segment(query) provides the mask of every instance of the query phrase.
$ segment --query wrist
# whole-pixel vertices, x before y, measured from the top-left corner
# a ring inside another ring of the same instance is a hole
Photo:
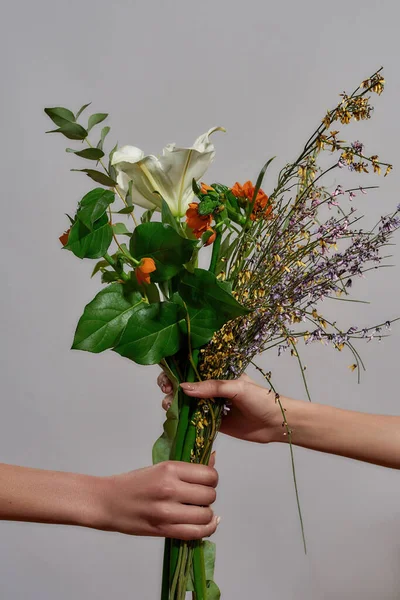
[[[84,475],[77,475],[77,485],[78,491],[77,498],[77,502],[74,502],[72,519],[75,525],[103,530],[107,530],[111,529],[111,524],[109,516],[109,511],[110,499],[112,496],[112,477]]]
[[[274,400],[274,410],[269,421],[267,426],[268,432],[268,442],[280,442],[289,443],[289,431],[292,443],[296,444],[296,432],[304,417],[304,413],[308,406],[307,402],[299,400],[294,400],[288,397],[280,396],[280,403]]]

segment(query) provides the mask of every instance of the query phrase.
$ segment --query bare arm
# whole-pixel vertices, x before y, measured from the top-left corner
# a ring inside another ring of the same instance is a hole
[[[286,410],[286,416],[290,429],[293,430],[292,441],[296,445],[324,452],[343,456],[392,468],[400,468],[400,416],[393,416],[369,414],[335,408],[328,406],[283,398],[282,403]],[[283,433],[281,424],[283,420],[277,415],[271,441],[283,441]]]
[[[171,537],[182,539],[199,539],[211,535],[219,523],[210,506],[215,500],[218,477],[213,458],[209,466],[168,461],[149,467],[112,476],[102,477],[0,464],[0,520],[8,520],[75,525],[135,535]]]
[[[288,426],[292,432],[291,439],[293,444],[315,450],[347,457],[388,467],[400,469],[400,416],[392,416],[369,414],[335,408],[329,406],[296,400],[281,396],[280,400],[284,409]],[[231,401],[232,406],[227,416],[223,418],[221,432],[245,440],[262,443],[275,442],[287,442],[281,409],[275,399],[275,394],[252,381],[248,376],[244,375],[236,381],[216,381],[212,380],[195,383],[185,383],[181,386],[187,394],[194,397],[222,397]],[[165,393],[170,393],[170,383],[161,376],[159,383]],[[162,401],[166,408],[169,396]]]

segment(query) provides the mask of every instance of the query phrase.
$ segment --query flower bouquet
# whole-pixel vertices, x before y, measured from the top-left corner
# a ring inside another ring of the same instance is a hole
[[[342,93],[339,104],[325,115],[295,161],[282,167],[275,183],[262,184],[272,158],[264,165],[254,185],[249,181],[230,185],[202,182],[216,151],[210,137],[224,128],[217,126],[198,138],[190,148],[167,144],[161,156],[146,155],[134,146],[114,147],[106,158],[104,145],[111,128],[104,125],[97,136],[94,129],[107,118],[107,113],[92,114],[84,126],[78,122],[89,105],[85,105],[75,114],[62,106],[44,109],[57,128],[52,131],[83,143],[79,149],[66,148],[80,158],[92,161],[96,168],[79,169],[98,185],[81,199],[67,231],[59,238],[64,248],[82,259],[97,259],[92,276],[99,273],[104,287],[86,306],[76,328],[72,348],[97,353],[110,349],[141,365],[159,364],[174,385],[174,398],[166,416],[163,433],[153,446],[153,461],[176,460],[208,464],[212,446],[229,404],[217,398],[188,399],[179,384],[184,381],[238,378],[259,353],[275,348],[279,354],[288,349],[299,365],[308,395],[306,379],[299,351],[299,341],[330,344],[339,351],[347,348],[353,356],[351,370],[364,367],[354,343],[357,339],[384,335],[383,328],[390,328],[389,320],[365,329],[354,326],[344,330],[323,316],[319,307],[324,297],[348,301],[353,279],[382,264],[384,247],[400,224],[399,208],[381,218],[372,230],[360,229],[355,200],[373,186],[360,186],[359,177],[370,170],[387,175],[392,167],[375,155],[367,155],[361,142],[346,143],[333,126],[371,118],[370,92],[381,94],[385,83],[379,69],[351,94]],[[190,590],[196,600],[211,600],[221,597],[213,578],[215,547],[212,542],[168,539],[165,544],[161,600],[181,600]],[[350,187],[325,188],[322,179],[331,170],[353,171],[356,182]],[[291,443],[292,431],[269,374],[259,368],[273,391],[282,414],[283,433]],[[325,152],[327,166],[321,167],[319,157]],[[207,262],[208,268],[199,268],[199,259]]]

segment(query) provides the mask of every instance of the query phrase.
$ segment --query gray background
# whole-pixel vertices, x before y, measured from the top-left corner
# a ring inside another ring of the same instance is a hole
[[[99,280],[89,280],[92,264],[61,251],[58,237],[68,225],[64,212],[73,212],[77,202],[90,187],[90,180],[68,168],[87,166],[64,152],[65,138],[43,134],[51,126],[42,108],[62,104],[74,110],[91,100],[93,111],[111,112],[111,141],[136,145],[156,154],[171,140],[186,146],[211,126],[224,125],[229,133],[214,135],[218,153],[207,180],[218,179],[228,184],[254,177],[265,160],[276,153],[279,157],[264,187],[268,193],[278,166],[293,157],[343,89],[350,91],[383,63],[388,83],[384,95],[373,99],[377,108],[373,120],[346,130],[342,137],[365,141],[368,150],[398,164],[398,99],[400,88],[397,2],[256,1],[236,2],[225,0],[134,2],[17,0],[4,6],[0,25],[2,218],[1,237],[1,386],[0,459],[6,463],[102,475],[122,472],[150,464],[152,442],[159,434],[163,418],[156,381],[157,368],[140,368],[110,352],[99,356],[69,351],[75,324],[84,306],[100,288]],[[215,539],[218,545],[216,577],[226,599],[263,598],[270,600],[336,599],[391,600],[400,597],[400,548],[399,479],[396,471],[298,449],[295,454],[309,553],[304,557],[291,476],[288,448],[280,445],[256,446],[221,437],[217,443],[220,480],[217,511],[223,518]],[[0,597],[5,600],[142,598],[152,600],[158,597],[163,541],[69,527],[3,522],[0,526]],[[361,343],[359,348],[368,368],[359,387],[348,367],[352,357],[315,344],[302,352],[314,401],[365,411],[400,415],[398,392],[398,360],[399,326],[393,326],[392,336],[381,342]],[[395,268],[372,272],[356,285],[357,298],[373,300],[371,306],[325,301],[324,311],[347,325],[365,326],[399,316],[399,249],[393,248]],[[371,222],[398,204],[399,173],[396,169],[374,193],[356,198]],[[272,371],[281,394],[305,398],[295,361],[286,355],[278,359],[273,353],[260,361]],[[354,177],[355,184],[375,183],[376,178]],[[341,183],[336,171],[329,184]]]

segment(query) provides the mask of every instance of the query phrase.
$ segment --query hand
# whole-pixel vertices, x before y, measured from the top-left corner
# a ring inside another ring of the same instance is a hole
[[[218,474],[214,467],[215,455],[213,455],[208,466],[174,461],[168,461],[149,467],[114,476],[103,478],[104,489],[100,522],[95,527],[99,529],[135,535],[169,537],[185,540],[200,539],[209,536],[215,532],[219,521],[210,506],[216,499],[216,488],[218,481]]]
[[[266,443],[278,440],[283,441],[282,428],[283,417],[279,406],[276,402],[274,392],[260,386],[245,374],[236,380],[210,380],[194,383],[182,383],[181,387],[187,395],[197,398],[227,398],[232,404],[227,415],[222,418],[221,432],[240,439],[261,443]],[[161,372],[157,381],[163,393],[167,394],[162,403],[164,410],[168,409],[172,400],[172,385],[165,374]],[[284,399],[281,400],[284,405]]]

